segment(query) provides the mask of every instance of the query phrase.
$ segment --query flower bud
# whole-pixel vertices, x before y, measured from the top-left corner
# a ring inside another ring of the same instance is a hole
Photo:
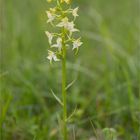
[[[51,0],[47,0],[48,3],[49,1],[49,3],[53,1]]]
[[[61,0],[61,3],[66,2],[68,4],[70,4],[71,0]]]

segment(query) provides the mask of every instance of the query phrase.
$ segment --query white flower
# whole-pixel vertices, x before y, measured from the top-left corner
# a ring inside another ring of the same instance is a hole
[[[49,42],[50,46],[52,44],[53,34],[48,32],[47,30],[45,33],[47,35]]]
[[[48,18],[47,23],[48,23],[52,22],[55,18],[56,17],[52,12],[48,11],[46,11]]]
[[[59,37],[59,39],[58,37],[56,42],[58,43],[51,46],[54,47],[58,48],[59,51],[61,51],[62,47],[62,38]]]
[[[69,22],[68,23],[68,18],[66,17],[62,19],[60,23],[55,26],[59,27],[66,27]]]
[[[75,25],[73,21],[71,22],[69,22],[66,28],[68,31],[69,29],[70,34],[72,34],[74,32],[80,31],[78,29],[74,28]]]
[[[60,61],[55,54],[55,53],[49,50],[48,51],[48,55],[47,59],[51,60],[50,61],[51,64],[53,59],[53,61]]]
[[[80,49],[78,48],[84,43],[80,41],[80,37],[79,39],[73,41],[73,46],[72,50],[76,49]]]
[[[63,27],[69,31],[70,33],[71,35],[72,33],[73,32],[80,31],[78,29],[74,28],[75,25],[73,21],[71,22],[69,22],[67,17],[66,17],[64,18],[63,18],[59,24],[55,26],[59,27]]]
[[[73,8],[72,14],[74,17],[75,19],[78,15],[79,17],[78,12],[79,7],[78,7],[74,9]]]

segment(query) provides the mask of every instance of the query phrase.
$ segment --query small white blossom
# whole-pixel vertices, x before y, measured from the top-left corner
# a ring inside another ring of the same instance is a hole
[[[70,33],[71,35],[72,33],[73,32],[80,31],[78,29],[74,28],[75,25],[73,21],[71,22],[69,22],[67,17],[66,17],[64,18],[63,18],[59,24],[55,26],[59,27],[63,27],[69,31]]]
[[[52,44],[53,34],[48,32],[47,30],[45,33],[47,35],[49,42],[50,46]]]
[[[46,11],[48,18],[47,23],[48,23],[52,22],[55,18],[56,17],[52,12],[48,11]]]
[[[84,43],[79,40],[81,39],[78,39],[73,41],[73,46],[72,50],[76,49],[80,49],[78,48]]]
[[[74,28],[75,25],[73,21],[71,22],[69,22],[67,28],[65,29],[69,30],[70,34],[72,34],[74,32],[80,31],[78,29]]]
[[[58,43],[51,46],[54,47],[58,48],[59,51],[61,51],[62,47],[62,38],[59,37],[59,39],[58,37],[56,42]]]
[[[55,26],[59,27],[67,27],[67,25],[69,22],[67,17],[66,17],[62,19],[60,23]]]
[[[55,53],[49,50],[48,51],[48,55],[47,59],[51,60],[50,61],[51,64],[52,62],[53,61],[60,61],[57,57]]]
[[[78,13],[79,7],[78,7],[74,9],[73,8],[72,14],[74,17],[75,19],[78,15],[79,17]]]

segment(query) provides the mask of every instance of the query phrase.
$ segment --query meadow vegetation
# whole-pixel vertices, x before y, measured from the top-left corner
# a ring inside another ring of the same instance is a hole
[[[115,138],[106,138],[106,140],[121,140],[140,140],[140,65],[139,61],[140,51],[139,47],[140,43],[139,39],[140,35],[139,0],[119,0],[115,1],[111,0],[73,0],[73,6],[80,6],[79,15],[80,15],[76,21],[76,26],[80,29],[83,43],[79,51],[78,57],[74,57],[72,52],[68,52],[67,70],[68,84],[74,80],[74,85],[69,88],[67,97],[68,103],[68,113],[71,114],[76,107],[73,117],[69,121],[69,134],[70,140],[97,140],[105,140],[100,136],[111,131]],[[48,27],[46,23],[47,17],[45,11],[49,7],[46,0],[1,0],[0,5],[1,12],[0,19],[0,105],[0,140],[62,140],[60,129],[60,123],[61,121],[59,116],[62,112],[61,107],[51,93],[51,88],[61,99],[61,65],[57,63],[50,65],[46,58],[49,44],[44,32]]]

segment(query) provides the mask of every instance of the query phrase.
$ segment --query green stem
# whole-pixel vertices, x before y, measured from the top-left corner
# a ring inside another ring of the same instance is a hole
[[[67,140],[67,123],[66,121],[67,117],[67,102],[66,95],[67,97],[66,92],[66,88],[65,90],[66,86],[66,47],[64,44],[63,48],[63,52],[62,67],[62,91],[63,105],[63,134],[64,140]]]

